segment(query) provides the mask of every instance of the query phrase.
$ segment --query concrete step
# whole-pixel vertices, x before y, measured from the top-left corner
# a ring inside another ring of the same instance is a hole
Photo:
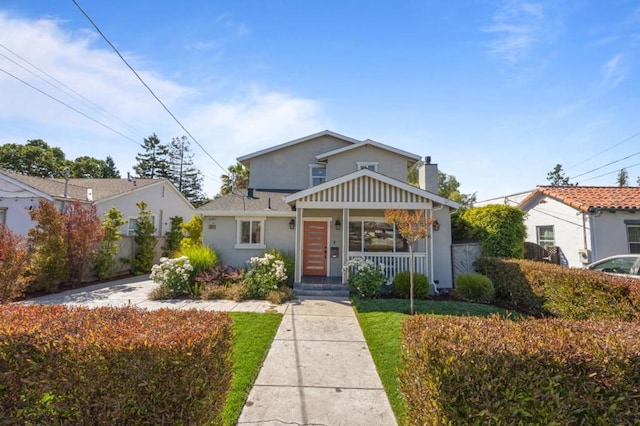
[[[300,283],[295,283],[293,289],[295,294],[300,297],[301,296],[308,297],[306,296],[319,297],[339,297],[344,298],[349,296],[349,286],[342,284],[322,284]]]

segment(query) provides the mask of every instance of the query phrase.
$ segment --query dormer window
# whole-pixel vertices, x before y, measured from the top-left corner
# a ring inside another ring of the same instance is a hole
[[[377,172],[378,164],[378,162],[356,162],[357,168],[357,170],[366,169],[368,169],[372,171]]]
[[[326,169],[324,165],[310,164],[309,166],[310,172],[310,176],[309,185],[310,187],[318,185],[326,182]]]

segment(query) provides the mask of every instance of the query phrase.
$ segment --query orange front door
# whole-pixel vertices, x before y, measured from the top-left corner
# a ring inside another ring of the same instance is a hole
[[[303,248],[303,275],[320,276],[326,276],[327,272],[327,222],[304,221]]]

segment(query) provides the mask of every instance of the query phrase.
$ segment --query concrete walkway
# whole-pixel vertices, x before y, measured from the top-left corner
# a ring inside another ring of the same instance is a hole
[[[350,302],[346,300],[323,300],[305,299],[289,303],[282,322],[238,421],[238,425],[258,424],[263,425],[395,425],[396,421]]]
[[[396,421],[350,302],[345,299],[324,300],[312,299],[297,300],[281,305],[274,305],[266,301],[254,301],[235,302],[227,300],[174,300],[148,301],[148,295],[157,285],[146,276],[138,276],[27,300],[20,303],[59,304],[90,307],[108,306],[117,307],[131,305],[148,309],[170,308],[177,309],[200,309],[233,312],[276,312],[284,314],[283,320],[241,414],[238,425],[362,425],[373,426],[396,425]]]

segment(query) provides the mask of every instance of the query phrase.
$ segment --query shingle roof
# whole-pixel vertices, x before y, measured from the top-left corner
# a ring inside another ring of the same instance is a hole
[[[538,196],[544,195],[568,205],[576,209],[584,212],[596,210],[640,210],[640,187],[617,187],[573,186],[540,186],[518,205],[525,206]]]
[[[249,211],[255,212],[264,211],[279,211],[288,212],[292,211],[291,206],[284,202],[284,197],[290,193],[253,190],[253,198],[249,198],[247,189],[237,189],[232,193],[213,200],[198,208],[197,210],[232,212]]]
[[[91,189],[93,201],[97,201],[128,192],[133,191],[139,188],[163,181],[163,179],[82,179],[73,178],[69,180],[67,187],[67,194],[68,198],[87,201],[87,189]],[[64,192],[65,180],[28,176],[2,169],[0,173],[18,181],[53,197],[64,197]]]

